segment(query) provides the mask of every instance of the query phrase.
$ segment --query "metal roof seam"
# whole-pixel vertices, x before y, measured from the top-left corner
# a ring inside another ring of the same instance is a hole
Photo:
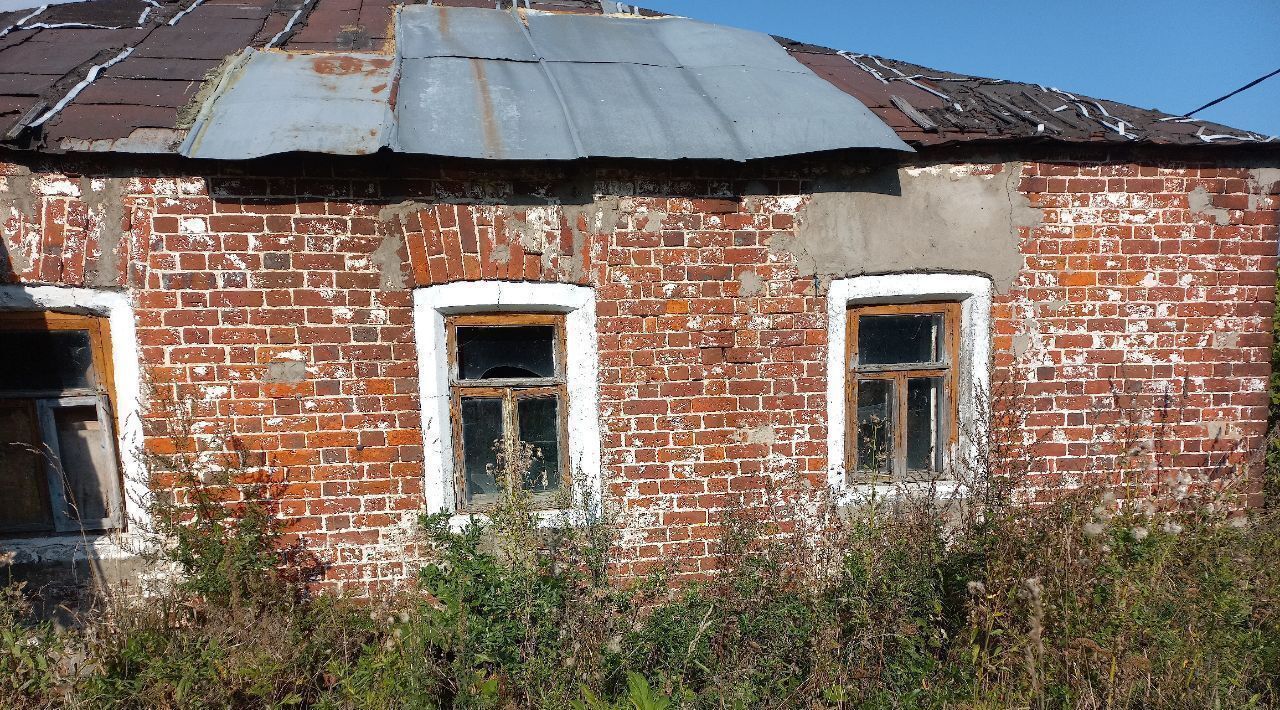
[[[224,95],[233,75],[239,72],[257,50],[251,48],[247,48],[238,55],[230,63],[220,74],[216,86],[200,109],[195,118],[192,127],[188,132],[181,145],[179,151],[187,156],[199,150],[200,143],[207,128],[214,108],[219,99]]]
[[[587,157],[581,137],[570,112],[562,89],[559,82],[547,65],[544,55],[539,49],[526,24],[521,18],[516,17],[515,21],[538,60],[537,62],[545,75],[561,109],[569,135],[575,150],[579,157]]]

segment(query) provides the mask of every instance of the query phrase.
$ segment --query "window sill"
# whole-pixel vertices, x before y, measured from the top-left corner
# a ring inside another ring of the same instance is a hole
[[[581,509],[561,508],[559,509],[546,509],[530,511],[539,528],[568,527],[579,527],[588,523],[588,515]],[[455,512],[449,519],[450,529],[454,532],[460,532],[472,523],[488,526],[492,524],[492,520],[488,512],[480,512]]]
[[[926,495],[932,495],[941,500],[964,499],[967,495],[967,487],[959,481],[950,477],[931,479],[920,479],[887,477],[875,478],[860,476],[851,479],[841,485],[835,486],[832,490],[839,505],[863,505],[868,503],[890,501]]]
[[[50,535],[23,537],[0,537],[0,564],[17,564],[44,561],[69,561],[81,559],[104,560],[137,557],[141,541],[135,534],[122,531],[108,531],[91,533]]]

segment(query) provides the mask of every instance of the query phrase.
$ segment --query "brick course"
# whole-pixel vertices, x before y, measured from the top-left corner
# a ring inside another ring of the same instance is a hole
[[[480,173],[471,168],[399,167],[386,178],[346,161],[238,165],[221,173],[185,175],[181,164],[136,169],[127,176],[71,160],[32,166],[0,163],[0,215],[9,281],[128,288],[135,301],[140,349],[154,398],[192,399],[198,415],[287,481],[283,509],[290,527],[329,562],[326,580],[333,589],[357,593],[403,578],[413,544],[406,532],[422,505],[422,454],[410,288],[461,280],[492,279],[566,282],[595,286],[598,306],[603,464],[607,499],[624,511],[624,571],[638,571],[656,559],[679,558],[690,572],[712,568],[720,513],[740,495],[756,501],[769,482],[792,474],[825,481],[826,306],[824,282],[805,275],[773,239],[792,235],[809,186],[795,167],[740,168],[751,175],[600,168],[588,179],[549,173]],[[1257,452],[1264,441],[1280,198],[1263,193],[1243,168],[1148,161],[1139,163],[1049,162],[1024,164],[1020,189],[1045,217],[1022,233],[1023,272],[993,306],[994,381],[1017,384],[1034,452],[1036,490],[1077,483],[1084,472],[1108,466],[1163,422],[1166,433],[1153,457],[1205,476]],[[146,445],[157,452],[168,446],[154,409]]]

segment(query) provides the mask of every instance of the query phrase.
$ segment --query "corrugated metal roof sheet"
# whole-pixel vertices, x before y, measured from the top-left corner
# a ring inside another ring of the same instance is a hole
[[[394,111],[389,92],[370,91],[391,84],[390,59],[379,72],[356,69],[356,54],[340,55],[351,71],[334,72],[330,60],[294,60],[291,54],[258,51],[241,64],[209,101],[181,152],[199,158],[242,158],[296,151],[363,155],[384,146],[398,152],[490,159],[563,160],[587,157],[749,159],[849,148],[911,149],[859,102],[810,73],[767,35],[705,24],[682,18],[647,19],[565,14],[515,13],[493,9],[408,6],[399,12],[399,74]]]
[[[339,56],[249,50],[224,72],[221,88],[207,101],[180,150],[189,156],[228,159],[250,158],[293,150],[338,154],[365,154],[375,152],[388,143],[387,132],[393,128],[389,98],[395,74],[393,58],[375,54],[347,54]]]

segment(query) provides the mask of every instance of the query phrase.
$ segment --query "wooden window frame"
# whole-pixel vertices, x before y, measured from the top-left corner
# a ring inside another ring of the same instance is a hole
[[[43,526],[9,526],[0,528],[0,535],[52,532],[58,534],[123,530],[124,526],[123,502],[123,468],[116,439],[119,424],[112,406],[115,396],[115,389],[109,319],[105,317],[46,311],[0,311],[0,331],[88,331],[95,384],[89,387],[52,390],[0,390],[0,399],[11,402],[27,402],[34,410],[35,435],[48,452],[44,455],[49,508],[52,512],[53,530]],[[75,519],[68,515],[64,481],[60,464],[61,455],[53,412],[61,408],[95,406],[99,423],[103,428],[115,466],[114,486],[103,492],[109,514],[104,518],[89,520]]]
[[[949,455],[958,440],[959,342],[963,304],[948,301],[903,304],[853,305],[847,309],[846,372],[845,462],[846,478],[853,483],[867,483],[923,480],[939,480],[945,478]],[[943,342],[941,349],[942,361],[926,363],[899,363],[887,365],[860,365],[858,349],[859,337],[859,320],[862,316],[935,314],[942,315]],[[941,448],[942,471],[909,471],[906,465],[907,450],[906,431],[907,405],[907,381],[912,378],[941,378],[943,382],[944,400],[939,440],[933,444]],[[893,382],[893,461],[890,472],[860,470],[858,458],[858,417],[857,398],[859,382],[869,380],[888,380]]]
[[[524,399],[557,398],[558,473],[561,483],[559,490],[532,494],[534,509],[553,509],[563,492],[573,490],[568,459],[569,455],[567,418],[569,399],[566,374],[565,315],[557,313],[504,313],[499,314],[459,314],[445,317],[450,399],[450,423],[453,445],[455,500],[456,511],[463,513],[487,512],[494,509],[498,501],[467,501],[465,456],[462,434],[461,402],[464,397],[501,399],[504,424],[504,453],[508,461],[513,460],[519,447],[517,402]],[[520,326],[552,326],[554,376],[544,378],[512,378],[473,380],[461,380],[456,330],[460,327],[516,327]]]

